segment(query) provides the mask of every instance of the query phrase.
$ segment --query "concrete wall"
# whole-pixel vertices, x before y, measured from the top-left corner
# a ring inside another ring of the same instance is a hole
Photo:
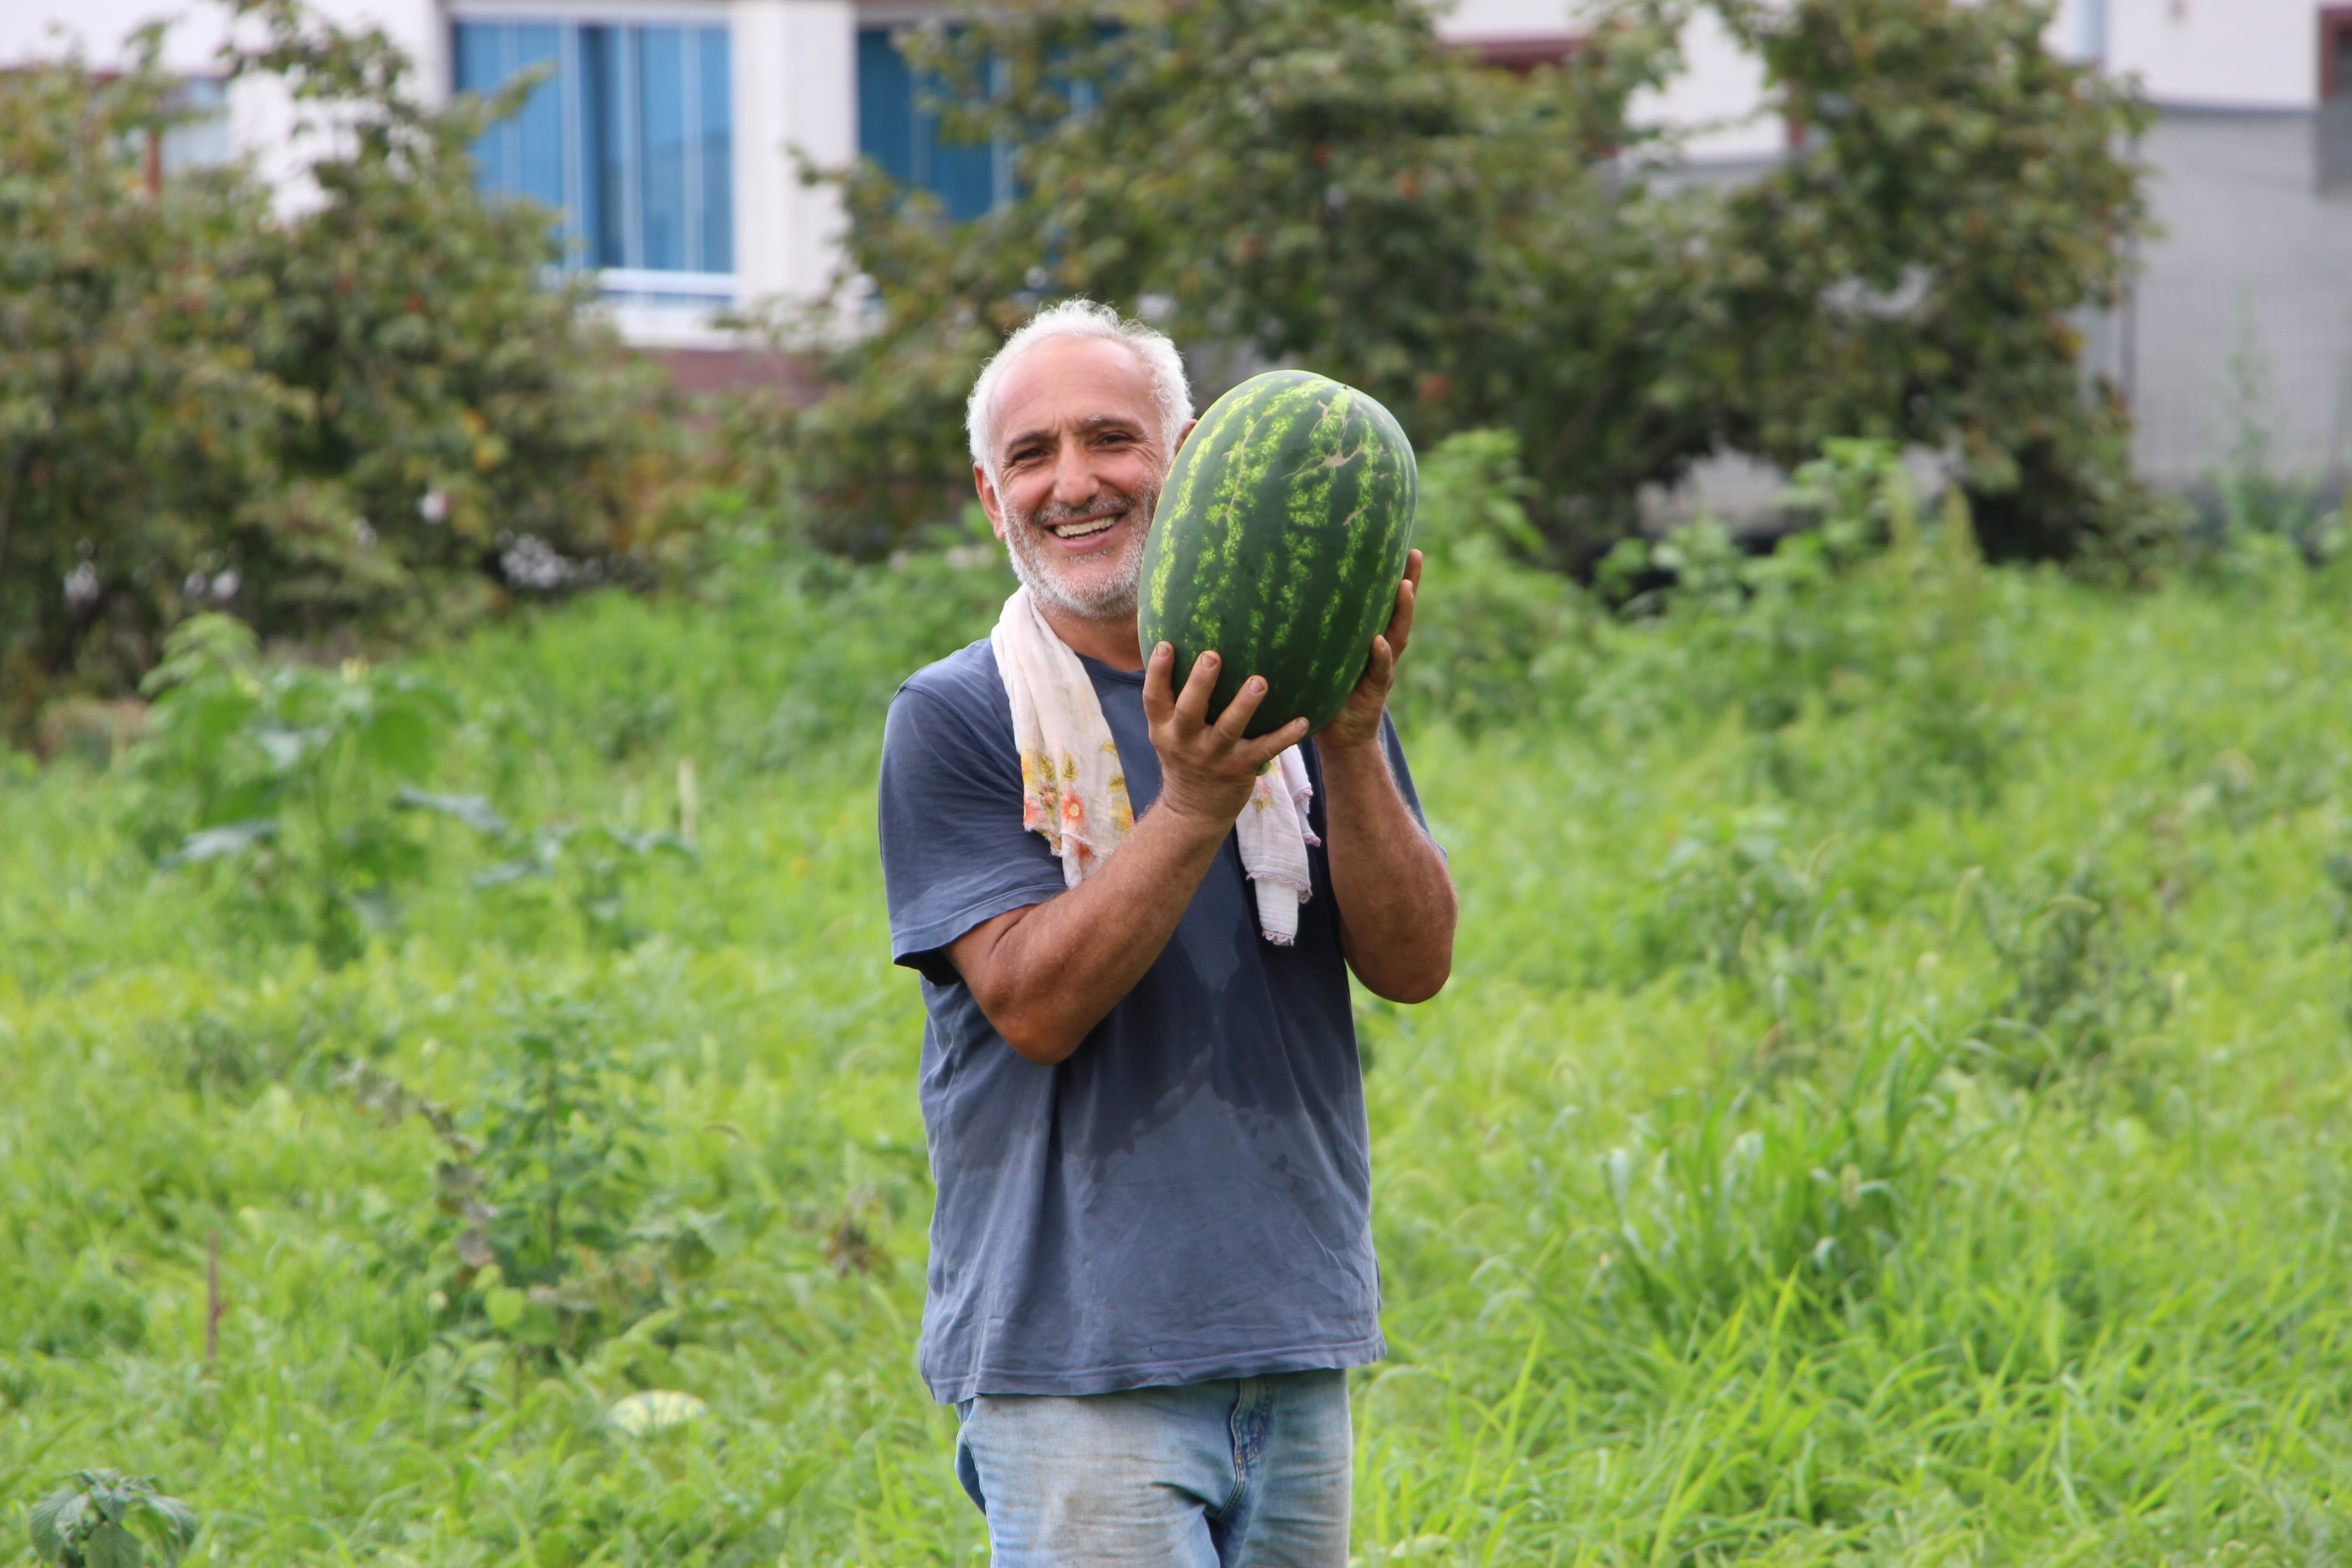
[[[2093,362],[2124,388],[2136,415],[2135,466],[2160,484],[2192,483],[2221,464],[2242,422],[2252,420],[2269,432],[2273,462],[2283,474],[2340,479],[2352,460],[2352,190],[2322,191],[2315,147],[2322,122],[2316,112],[2237,112],[2184,110],[2167,112],[2141,150],[2152,168],[2151,204],[2163,233],[2143,253],[2141,275],[2129,301],[2093,334]]]

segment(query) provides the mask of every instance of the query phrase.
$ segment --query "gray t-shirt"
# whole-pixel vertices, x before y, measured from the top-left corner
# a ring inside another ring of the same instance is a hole
[[[1040,835],[1023,828],[1023,791],[1007,696],[991,645],[983,639],[910,678],[890,705],[881,764],[879,824],[895,961],[920,973],[928,1015],[919,1092],[937,1194],[919,1363],[935,1398],[946,1404],[984,1394],[1073,1394],[1366,1363],[1383,1354],[1370,1229],[1369,1138],[1350,999],[1324,852],[1310,850],[1313,890],[1292,948],[1265,942],[1231,836],[1153,966],[1067,1060],[1048,1068],[1018,1057],[992,1026],[942,950],[987,919],[1063,893],[1063,871]],[[1161,787],[1141,701],[1142,676],[1086,659],[1139,818]],[[1383,736],[1395,776],[1417,817],[1419,808],[1392,727]],[[1320,835],[1325,816],[1312,746],[1304,752],[1318,788],[1309,820]]]

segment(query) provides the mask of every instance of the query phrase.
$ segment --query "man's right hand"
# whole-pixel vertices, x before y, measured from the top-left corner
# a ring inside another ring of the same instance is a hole
[[[948,954],[988,1018],[1017,1054],[1044,1066],[1062,1061],[1134,986],[1165,946],[1248,799],[1261,767],[1307,733],[1303,719],[1255,741],[1242,733],[1265,696],[1266,683],[1254,677],[1214,724],[1204,718],[1218,670],[1216,655],[1202,655],[1180,694],[1171,690],[1172,647],[1163,642],[1147,660],[1144,700],[1151,740],[1163,769],[1161,793],[1103,866],[1080,885],[1044,902],[995,916],[949,944]]]
[[[1222,661],[1215,651],[1200,654],[1181,692],[1171,690],[1176,651],[1164,640],[1154,647],[1146,664],[1143,700],[1151,741],[1161,764],[1162,784],[1155,809],[1175,813],[1205,828],[1213,827],[1220,842],[1249,799],[1255,780],[1276,755],[1307,737],[1307,724],[1303,717],[1254,741],[1244,736],[1246,727],[1266,693],[1266,681],[1253,674],[1213,724],[1205,716]]]

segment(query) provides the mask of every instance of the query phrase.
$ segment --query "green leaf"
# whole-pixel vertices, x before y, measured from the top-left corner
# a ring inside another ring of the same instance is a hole
[[[519,1343],[540,1347],[552,1346],[561,1337],[561,1325],[552,1307],[544,1301],[529,1300],[516,1321],[504,1331]]]
[[[144,1552],[138,1539],[122,1524],[110,1518],[98,1523],[81,1543],[81,1555],[85,1568],[142,1568]]]
[[[199,1517],[193,1509],[178,1499],[160,1496],[148,1499],[146,1504],[148,1514],[161,1524],[162,1538],[158,1542],[167,1564],[176,1564],[193,1544],[201,1527]]]
[[[378,690],[374,710],[358,731],[359,751],[369,765],[382,772],[420,774],[427,771],[439,739],[447,725],[449,715],[420,690]]]
[[[508,822],[483,796],[472,795],[442,795],[429,793],[404,784],[396,793],[394,804],[397,809],[426,811],[448,816],[487,837],[503,837],[510,830]]]
[[[501,1286],[485,1292],[483,1300],[485,1313],[494,1329],[503,1332],[509,1331],[520,1321],[529,1303],[525,1291],[512,1287]]]
[[[280,832],[280,824],[277,818],[262,818],[201,829],[187,836],[178,849],[165,858],[165,865],[193,863],[242,854]]]
[[[309,755],[331,740],[331,732],[322,727],[299,728],[278,724],[254,726],[248,732],[274,767],[281,773],[289,773],[299,767]]]
[[[53,1564],[62,1563],[67,1533],[79,1516],[83,1506],[79,1494],[68,1489],[54,1493],[31,1507],[27,1520],[32,1549],[42,1562]]]

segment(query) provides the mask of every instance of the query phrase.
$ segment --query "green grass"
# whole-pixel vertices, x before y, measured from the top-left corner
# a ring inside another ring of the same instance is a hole
[[[1390,1360],[1359,1376],[1358,1549],[1365,1563],[2322,1563],[2342,1554],[2352,1473],[2352,1258],[2345,896],[2328,871],[2352,825],[2352,577],[2290,572],[2126,598],[2042,577],[1880,565],[1727,617],[1692,611],[1632,628],[1587,618],[1504,709],[1415,717],[1408,744],[1465,905],[1455,980],[1423,1008],[1362,1002]],[[19,765],[0,787],[0,1494],[14,1509],[84,1466],[152,1473],[205,1517],[199,1560],[244,1563],[963,1563],[983,1541],[912,1363],[929,1192],[912,1085],[921,1020],[914,980],[888,967],[869,801],[877,720],[897,673],[985,629],[998,578],[921,569],[821,595],[744,584],[713,604],[596,600],[485,635],[425,660],[463,691],[470,716],[434,784],[486,790],[516,820],[672,824],[682,754],[699,778],[700,867],[647,869],[628,895],[646,941],[604,952],[565,902],[472,890],[485,852],[454,824],[425,825],[433,868],[363,958],[333,971],[256,922],[233,875],[163,869],[133,844],[143,787],[128,769]],[[717,1256],[708,1273],[667,1281],[660,1313],[560,1358],[518,1352],[427,1298],[451,1267],[430,1127],[362,1108],[343,1073],[357,1061],[467,1116],[499,1094],[517,1010],[575,1008],[623,1068],[600,1092],[646,1126],[643,1214],[689,1215]],[[641,1386],[699,1394],[705,1420],[630,1438],[603,1412]],[[204,1359],[206,1238],[218,1237],[224,1313],[214,1363]]]

